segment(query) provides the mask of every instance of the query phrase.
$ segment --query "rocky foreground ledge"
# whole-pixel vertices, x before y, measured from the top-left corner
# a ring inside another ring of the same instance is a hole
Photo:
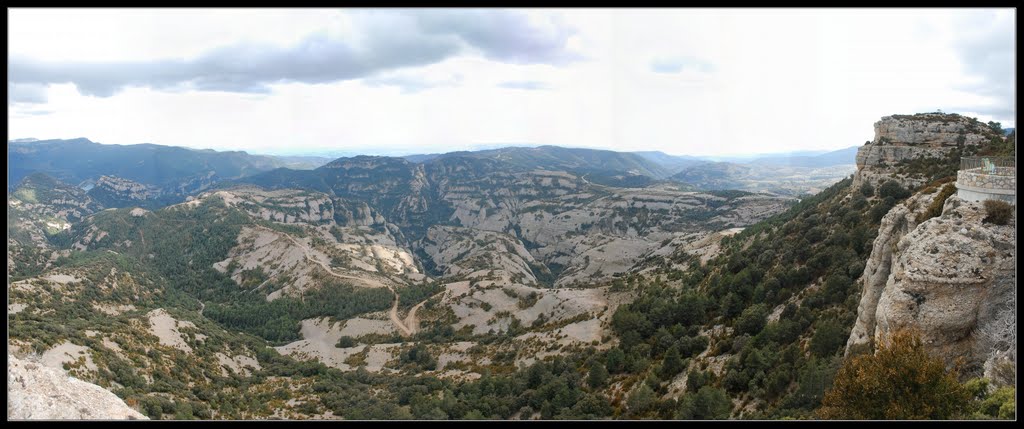
[[[139,420],[148,418],[126,405],[118,396],[99,386],[70,377],[62,370],[19,359],[8,353],[8,400],[7,413],[9,420],[25,420],[29,419],[48,420]]]

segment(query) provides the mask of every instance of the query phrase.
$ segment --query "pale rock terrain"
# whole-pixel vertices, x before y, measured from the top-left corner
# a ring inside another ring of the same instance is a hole
[[[998,371],[998,361],[1015,365],[1015,336],[1009,335],[1015,327],[1013,286],[1015,282],[1015,219],[1007,227],[983,223],[984,211],[980,204],[967,202],[954,196],[947,199],[942,216],[917,225],[913,223],[914,215],[905,204],[898,205],[885,217],[862,280],[864,289],[856,323],[847,345],[848,354],[873,343],[895,329],[915,328],[921,331],[930,350],[951,362],[958,357],[965,357],[969,369],[991,376]],[[927,196],[915,195],[914,199]]]
[[[69,377],[62,370],[20,359],[8,353],[8,420],[81,420],[85,419],[104,420],[114,420],[131,419],[147,420],[148,418],[128,406],[114,394],[96,385]]]
[[[429,257],[444,278],[456,278],[469,275],[483,268],[489,270],[489,274],[524,284],[536,284],[537,280],[531,267],[539,265],[519,240],[512,236],[495,232],[465,228],[442,226],[431,226],[420,246]]]
[[[256,359],[250,356],[244,354],[240,354],[232,356],[219,352],[214,354],[217,358],[224,371],[224,375],[228,374],[227,368],[228,368],[235,373],[247,376],[251,374],[252,370],[259,370],[261,367]]]
[[[81,361],[84,362],[85,368],[91,371],[95,371],[98,369],[92,359],[89,348],[66,341],[44,352],[41,357],[39,363],[45,366],[53,368],[63,368],[63,364],[76,364]]]
[[[882,218],[877,236],[874,241],[871,253],[866,262],[864,271],[858,282],[862,287],[860,302],[858,309],[858,317],[852,330],[846,348],[847,354],[860,348],[872,348],[876,324],[876,309],[880,298],[890,278],[896,245],[904,236],[917,227],[916,217],[924,211],[938,193],[929,194],[919,193],[896,205]]]
[[[391,321],[385,320],[381,320],[369,319],[361,317],[355,317],[345,321],[343,327],[339,333],[339,338],[342,336],[348,336],[356,338],[366,335],[377,334],[391,334],[397,332],[396,328]]]
[[[1001,226],[981,222],[986,213],[979,203],[966,202],[953,195],[946,202],[942,216],[925,221],[899,241],[893,254],[893,269],[878,301],[874,334],[876,341],[895,330],[906,328],[918,328],[928,349],[951,363],[958,358],[965,358],[968,369],[978,371],[999,352],[1014,349],[1016,344],[994,342],[984,334],[1005,326],[1015,326],[1015,314],[1004,307],[1014,301],[1016,274],[1016,222]]]
[[[270,301],[288,295],[296,295],[309,288],[319,286],[325,276],[332,276],[359,287],[383,287],[394,280],[416,282],[424,279],[411,252],[397,243],[401,236],[396,237],[381,215],[364,203],[358,203],[313,192],[293,190],[263,190],[252,186],[203,194],[200,198],[219,197],[230,205],[241,208],[254,218],[279,223],[290,224],[289,228],[301,228],[307,236],[300,236],[262,226],[244,227],[238,237],[238,245],[231,250],[227,259],[214,264],[214,268],[222,272],[232,267],[231,278],[242,285],[247,270],[262,270],[266,280],[259,284],[246,285],[254,291],[259,290],[275,279],[288,278],[283,288],[273,291],[262,290]],[[397,274],[400,278],[381,278]]]
[[[952,151],[968,146],[976,146],[988,140],[991,129],[964,116],[934,113],[909,116],[886,116],[874,124],[875,138],[860,148],[856,156],[857,172],[854,179],[853,187],[857,189],[864,183],[869,183],[876,187],[889,180],[896,180],[907,188],[923,185],[927,179],[909,176],[897,173],[896,167],[899,163],[919,158],[943,158]]]
[[[179,329],[182,328],[195,328],[194,323],[187,321],[179,321],[162,309],[151,310],[147,315],[149,322],[149,332],[158,337],[161,345],[172,347],[186,352],[191,354],[193,352],[192,347],[188,345]]]
[[[316,359],[329,366],[348,371],[357,369],[344,362],[351,357],[365,352],[366,359],[365,364],[367,370],[373,372],[380,372],[386,363],[394,357],[395,347],[400,344],[380,344],[369,346],[362,344],[347,348],[338,348],[337,344],[341,337],[346,335],[341,322],[332,322],[326,318],[303,320],[301,331],[303,339],[286,345],[275,348],[278,352],[301,359]]]
[[[95,186],[91,192],[104,191],[116,196],[119,199],[140,201],[159,197],[162,193],[160,189],[156,187],[143,184],[119,177],[102,175],[96,182]]]

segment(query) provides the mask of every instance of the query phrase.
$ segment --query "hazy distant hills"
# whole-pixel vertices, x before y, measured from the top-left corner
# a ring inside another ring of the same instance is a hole
[[[816,155],[806,155],[786,154],[775,156],[766,156],[757,158],[747,163],[753,165],[787,166],[794,167],[810,167],[814,168],[841,165],[854,164],[858,146],[855,146],[847,148]]]
[[[252,155],[242,151],[227,151],[201,150],[152,144],[117,145],[96,143],[84,138],[66,140],[45,140],[21,139],[8,141],[8,184],[14,184],[33,172],[42,172],[73,184],[96,181],[101,176],[113,176],[152,186],[171,186],[200,177],[209,176],[211,172],[218,178],[236,178],[281,167],[300,168],[311,168],[329,161],[318,157],[276,157],[260,155]]]
[[[681,156],[671,155],[658,151],[642,151],[633,153],[645,159],[660,165],[670,171],[674,174],[684,168],[709,162],[709,160],[704,158],[688,156]]]
[[[671,175],[672,171],[668,163],[660,163],[635,153],[605,150],[551,146],[542,146],[538,147],[512,147],[475,151],[462,151],[443,154],[413,155],[403,157],[410,161],[420,163],[447,157],[459,156],[500,161],[514,167],[527,170],[538,169],[557,171],[566,171],[584,174],[589,173],[609,173],[614,172],[622,174],[642,175],[655,179],[663,179]]]
[[[403,157],[367,156],[344,157],[333,160],[320,156],[278,156],[254,155],[241,151],[200,150],[152,144],[118,145],[99,144],[84,138],[66,140],[21,139],[8,141],[9,185],[34,172],[41,172],[88,190],[103,179],[115,196],[95,196],[114,207],[139,199],[166,198],[171,201],[222,182],[229,184],[238,181],[276,187],[291,186],[344,195],[356,190],[355,184],[368,180],[375,184],[391,179],[381,175],[396,174],[408,184],[417,164],[427,166],[422,174],[455,174],[468,168],[488,172],[562,171],[578,175],[589,182],[609,186],[632,188],[646,187],[659,181],[675,181],[694,189],[732,189],[773,192],[794,195],[815,190],[848,174],[853,167],[857,146],[825,153],[795,152],[744,158],[720,158],[669,155],[659,151],[626,152],[553,146],[515,147],[433,154],[408,155]],[[387,168],[373,168],[362,173],[357,166],[367,164],[387,164]]]
[[[189,177],[214,172],[219,176],[229,178],[238,177],[283,166],[284,162],[270,157],[251,155],[244,152],[219,152],[211,150],[199,150],[151,144],[121,145],[98,144],[84,138],[68,140],[46,140],[30,142],[8,142],[9,181],[16,183],[23,177],[35,171],[45,172],[69,183],[78,183],[88,180],[94,180],[102,175],[115,176],[149,185],[165,185]]]
[[[819,154],[793,153],[763,156],[742,162],[700,162],[683,167],[670,177],[671,180],[689,184],[701,190],[718,190],[733,189],[757,192],[764,191],[795,196],[807,193],[816,193],[855,171],[855,159],[858,146]]]

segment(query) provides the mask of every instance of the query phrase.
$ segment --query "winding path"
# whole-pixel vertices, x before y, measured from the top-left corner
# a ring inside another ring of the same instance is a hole
[[[411,308],[404,322],[405,325],[414,333],[419,331],[419,321],[416,317],[416,312],[421,308],[429,301],[435,297],[443,295],[448,290],[442,290],[442,291],[428,298],[417,304]]]
[[[329,274],[335,277],[340,278],[358,281],[376,286],[373,287],[385,287],[393,293],[395,297],[391,308],[389,312],[389,317],[391,321],[402,334],[407,337],[412,335],[413,331],[399,318],[397,310],[399,302],[399,295],[395,289],[388,283],[376,280],[342,274],[337,273],[321,260],[314,258],[310,255],[311,251],[308,246],[298,241],[293,237],[287,234],[283,234],[263,226],[256,226],[258,227],[284,236],[297,246],[303,250],[305,259],[317,264]],[[410,316],[414,316],[415,311],[411,311]],[[426,301],[417,305],[422,306]],[[415,321],[414,317],[411,319]]]

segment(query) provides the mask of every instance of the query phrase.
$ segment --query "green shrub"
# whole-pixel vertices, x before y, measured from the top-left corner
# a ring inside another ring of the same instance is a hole
[[[998,225],[1006,225],[1013,216],[1014,212],[1014,206],[1004,201],[998,200],[985,200],[984,205],[987,216],[982,221],[986,223],[992,223]]]
[[[896,331],[887,340],[879,343],[875,354],[861,355],[847,360],[837,373],[833,386],[825,395],[818,416],[827,419],[882,419],[893,420],[916,419],[950,419],[959,417],[967,409],[971,399],[971,391],[960,383],[958,367],[948,370],[942,358],[930,355],[918,333],[910,331]]]
[[[754,335],[760,332],[766,324],[766,320],[768,313],[767,305],[761,304],[757,304],[746,309],[737,320],[735,328],[737,333]]]
[[[336,346],[340,348],[346,348],[353,347],[357,344],[354,338],[350,336],[341,336]]]
[[[865,182],[860,188],[860,192],[863,196],[867,197],[871,197],[874,196],[875,190],[873,186],[869,183]]]
[[[947,199],[957,191],[957,189],[954,184],[950,183],[945,185],[926,210],[918,215],[916,220],[918,224],[927,220],[941,215],[944,204]]]
[[[816,329],[809,345],[811,352],[820,357],[825,357],[833,355],[845,345],[849,333],[844,329],[842,325],[835,321],[828,320],[820,323]]]
[[[910,196],[910,192],[896,181],[886,181],[879,189],[879,195],[881,198],[892,197],[897,200],[906,198]]]
[[[869,211],[868,216],[872,223],[877,223],[895,206],[896,202],[895,198],[887,197],[872,207]]]
[[[1007,386],[1001,388],[990,394],[983,393],[978,396],[984,396],[984,398],[978,402],[976,412],[977,417],[1012,419],[1014,415],[1015,405],[1015,388]]]

